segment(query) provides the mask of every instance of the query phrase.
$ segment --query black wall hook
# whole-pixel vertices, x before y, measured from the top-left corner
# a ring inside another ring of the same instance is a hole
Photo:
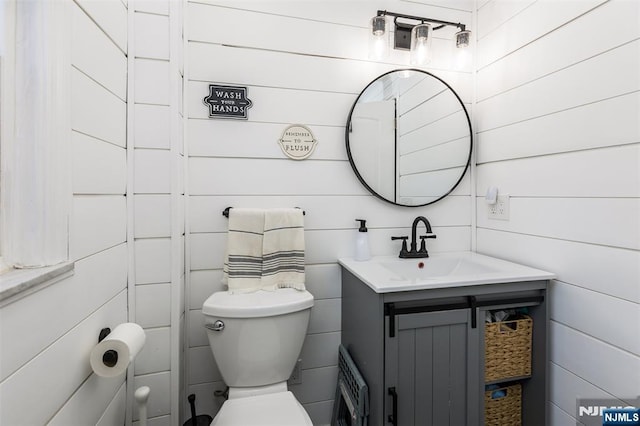
[[[101,330],[99,334],[98,342],[100,342],[110,334],[111,330],[109,327],[101,329]]]

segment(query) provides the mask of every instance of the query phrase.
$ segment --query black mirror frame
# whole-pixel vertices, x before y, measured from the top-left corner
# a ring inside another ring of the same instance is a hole
[[[362,90],[354,102],[349,113],[345,130],[345,140],[348,159],[352,168],[358,179],[371,194],[384,201],[394,205],[406,207],[422,207],[432,204],[441,200],[450,194],[460,183],[469,169],[472,156],[474,142],[473,137],[473,131],[470,118],[467,110],[459,95],[456,92],[448,83],[433,74],[423,70],[412,68],[407,69],[395,69],[382,74],[374,79]],[[358,171],[351,153],[349,141],[349,133],[351,125],[352,114],[359,100],[367,89],[378,80],[389,74],[396,72],[405,72],[407,71],[414,71],[428,75],[438,80],[446,86],[454,95],[460,103],[465,114],[470,131],[469,135],[470,139],[469,153],[465,168],[456,183],[452,186],[450,190],[440,197],[434,200],[424,204],[410,205],[398,203],[387,199],[379,194],[369,186]]]

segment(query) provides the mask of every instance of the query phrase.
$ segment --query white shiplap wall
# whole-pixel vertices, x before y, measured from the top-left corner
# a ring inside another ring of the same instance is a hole
[[[225,388],[214,362],[203,326],[202,303],[213,292],[221,289],[220,278],[228,222],[221,214],[225,206],[256,207],[298,206],[305,209],[307,286],[316,298],[302,355],[302,384],[290,387],[317,424],[329,424],[337,373],[337,348],[340,341],[340,270],[336,261],[340,257],[353,255],[357,216],[367,219],[373,254],[394,254],[400,249],[390,242],[391,235],[406,235],[416,215],[428,216],[438,237],[430,246],[433,251],[469,250],[471,246],[471,187],[468,175],[451,196],[433,206],[411,209],[394,207],[369,195],[353,174],[345,153],[344,128],[351,105],[368,82],[388,70],[408,67],[408,53],[396,51],[385,64],[367,61],[369,19],[380,9],[472,24],[473,1],[437,1],[418,2],[388,1],[364,2],[360,1],[250,2],[224,1],[188,2],[186,13],[186,125],[188,161],[187,166],[187,305],[187,391],[196,393],[200,412],[215,414],[223,399],[213,397],[214,390]],[[203,100],[211,83],[246,86],[253,104],[247,121],[209,120]],[[436,58],[428,70],[448,81],[469,104],[474,96],[471,70],[454,71],[451,39],[435,39]],[[288,160],[276,144],[285,126],[297,123],[309,126],[319,143],[310,159],[303,161]]]
[[[133,70],[129,80],[133,86],[134,109],[130,116],[131,135],[133,146],[134,177],[133,194],[135,279],[134,306],[130,306],[130,312],[135,312],[135,321],[144,327],[147,337],[145,349],[136,360],[134,387],[149,386],[151,390],[148,409],[149,423],[155,426],[182,424],[180,410],[184,396],[181,392],[182,350],[181,336],[184,319],[184,225],[182,122],[182,2],[156,1],[132,1],[133,13]],[[132,418],[138,421],[138,412],[134,408]]]
[[[577,397],[616,398],[628,402],[640,393],[640,192],[640,2],[628,0],[536,1],[478,1],[478,56],[476,120],[477,128],[477,251],[554,271],[558,277],[551,286],[550,425],[575,425]],[[500,192],[511,196],[509,221],[488,220],[482,196],[489,186],[497,186]]]
[[[88,359],[101,327],[113,327],[127,320],[127,294],[126,181],[127,35],[127,7],[122,1],[96,2],[78,0],[66,2],[71,30],[71,63],[68,71],[71,78],[71,127],[69,131],[72,160],[72,176],[73,198],[70,225],[70,259],[75,262],[75,275],[3,307],[1,311],[2,333],[0,372],[0,425],[39,424],[65,425],[74,424],[123,425],[125,417],[125,378],[101,379],[92,374]]]

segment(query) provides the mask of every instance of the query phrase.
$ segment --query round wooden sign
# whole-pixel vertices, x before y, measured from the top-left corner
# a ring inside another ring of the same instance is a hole
[[[305,126],[299,125],[291,125],[284,130],[282,136],[279,140],[280,147],[285,155],[292,159],[301,160],[308,158],[313,152],[317,143],[310,129]]]

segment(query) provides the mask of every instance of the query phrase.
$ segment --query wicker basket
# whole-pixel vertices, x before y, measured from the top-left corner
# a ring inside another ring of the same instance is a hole
[[[511,321],[498,322],[485,324],[485,382],[501,381],[506,379],[531,375],[532,322],[531,318],[523,315],[523,318]]]
[[[521,408],[522,392],[520,383],[509,386],[485,391],[485,395],[484,399],[485,405],[485,426],[521,426]],[[505,396],[496,398],[492,397],[497,391],[504,391]]]

